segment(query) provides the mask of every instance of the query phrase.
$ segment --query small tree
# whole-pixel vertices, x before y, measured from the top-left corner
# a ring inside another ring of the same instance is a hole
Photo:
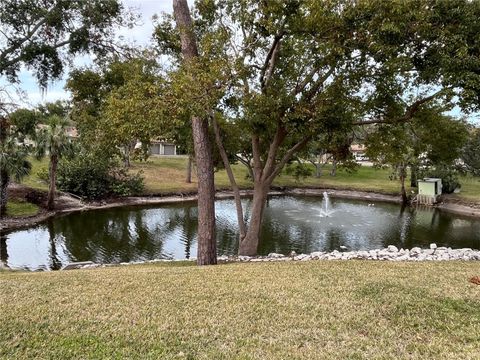
[[[54,210],[54,202],[56,187],[56,177],[59,159],[66,154],[72,146],[70,140],[66,134],[66,126],[67,124],[65,120],[57,116],[53,116],[49,118],[48,128],[41,129],[37,135],[36,156],[39,159],[43,157],[47,154],[49,157],[49,188],[47,200],[47,210]]]
[[[0,118],[0,217],[3,217],[6,213],[6,209],[8,197],[7,187],[11,179],[12,178],[19,181],[30,173],[31,169],[31,163],[27,160],[28,154],[27,148],[22,145],[18,145],[16,140],[13,137],[9,136],[9,126],[8,121],[4,118]]]

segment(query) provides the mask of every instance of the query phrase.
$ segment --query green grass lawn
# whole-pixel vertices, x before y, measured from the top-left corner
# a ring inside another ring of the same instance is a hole
[[[480,359],[480,286],[469,283],[468,279],[480,272],[477,262],[403,263],[355,261],[341,262],[312,262],[231,264],[207,267],[164,265],[147,265],[46,273],[0,272],[0,359],[64,359],[68,358],[97,359],[419,359]]]
[[[13,217],[19,217],[32,216],[37,214],[39,210],[39,207],[34,204],[23,201],[15,200],[16,199],[12,200],[9,200],[7,204],[7,215]]]
[[[33,158],[28,159],[32,163],[32,167],[30,175],[23,179],[22,183],[27,186],[37,189],[42,190],[48,190],[48,184],[45,182],[39,179],[38,174],[39,171],[48,169],[48,159],[44,158],[40,160],[37,160]]]
[[[361,166],[353,174],[339,168],[335,177],[329,176],[330,166],[326,165],[323,170],[323,175],[319,178],[312,176],[298,180],[294,177],[283,173],[275,180],[274,185],[279,186],[312,187],[322,187],[370,191],[385,193],[400,193],[400,181],[390,180],[391,169],[378,169],[367,166]],[[145,194],[155,194],[175,192],[188,192],[195,191],[197,187],[195,175],[191,184],[185,183],[187,157],[152,157],[146,162],[134,162],[131,171],[134,172],[141,171],[145,179]],[[480,179],[469,176],[460,178],[462,186],[461,192],[452,196],[461,200],[471,201],[480,203]],[[39,189],[47,190],[47,185],[38,179],[36,175],[40,169],[48,167],[48,160],[39,161],[32,160],[33,167],[32,174],[23,182],[27,185]],[[236,164],[233,168],[238,183],[241,188],[253,187],[251,181],[246,178],[247,170],[242,164]],[[228,189],[230,185],[225,171],[221,170],[215,173],[215,181],[218,189]],[[407,191],[412,190],[407,187]]]

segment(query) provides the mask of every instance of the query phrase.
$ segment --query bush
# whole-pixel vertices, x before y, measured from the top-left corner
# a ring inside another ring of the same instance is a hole
[[[295,177],[296,181],[298,181],[301,179],[311,176],[313,173],[313,169],[307,165],[302,163],[290,163],[292,164],[288,164],[285,171],[287,175],[290,175]]]
[[[143,190],[143,179],[140,174],[130,175],[123,169],[118,169],[118,164],[114,161],[101,155],[95,154],[82,154],[72,159],[60,161],[57,177],[57,185],[60,190],[72,193],[85,198],[92,199],[99,199],[114,195],[119,196],[126,196],[138,194]]]
[[[111,189],[114,194],[118,196],[127,196],[140,194],[144,189],[144,185],[143,178],[140,173],[129,175],[125,169],[116,169],[112,174],[111,178],[112,180],[111,185]]]

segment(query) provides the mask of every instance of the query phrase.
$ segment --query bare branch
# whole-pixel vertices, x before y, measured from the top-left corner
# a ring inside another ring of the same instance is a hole
[[[274,166],[277,153],[280,146],[288,133],[282,123],[279,120],[276,132],[273,140],[270,144],[266,162],[264,168],[264,170],[262,178],[266,178],[270,176],[270,175],[274,170]]]
[[[275,67],[276,61],[278,58],[279,49],[281,40],[285,34],[284,27],[285,23],[283,23],[279,32],[274,38],[272,44],[264,62],[264,64],[261,70],[260,79],[261,88],[264,89],[267,85],[273,73]]]
[[[234,194],[234,198],[236,205],[237,217],[237,221],[239,226],[240,234],[240,241],[242,241],[246,234],[247,230],[243,215],[243,208],[241,202],[240,191],[235,179],[228,157],[221,138],[220,129],[213,113],[214,112],[210,112],[210,116],[214,131],[215,135],[215,139],[223,162]]]
[[[312,85],[308,92],[305,96],[305,100],[309,100],[314,97],[318,90],[324,83],[333,73],[335,69],[334,65],[329,70],[317,79]],[[304,85],[306,86],[308,83]]]
[[[279,175],[283,168],[296,152],[301,150],[302,148],[306,146],[308,142],[312,139],[313,135],[308,135],[301,140],[288,150],[280,161],[276,166],[274,170],[268,177],[266,180],[270,183],[275,179],[275,177]]]
[[[305,89],[307,85],[313,81],[315,74],[316,74],[320,71],[323,66],[324,65],[321,65],[317,66],[312,68],[312,69],[305,77],[300,83],[298,83],[293,92],[292,95],[297,95],[303,91]],[[331,69],[328,71],[315,82],[316,87],[318,83],[323,84],[323,83],[331,74],[333,70],[334,69]]]

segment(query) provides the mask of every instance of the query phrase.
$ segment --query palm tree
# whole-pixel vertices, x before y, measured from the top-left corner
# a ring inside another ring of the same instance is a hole
[[[26,147],[18,144],[9,134],[7,120],[4,118],[0,118],[0,217],[5,216],[8,197],[7,188],[11,178],[15,179],[17,181],[21,181],[21,179],[29,174],[31,170],[31,165],[28,159],[28,152]]]
[[[54,200],[56,189],[56,178],[58,163],[61,157],[65,155],[71,148],[71,143],[66,133],[66,128],[67,122],[58,116],[54,115],[49,118],[49,123],[47,127],[39,131],[37,135],[36,154],[37,160],[48,154],[50,162],[49,163],[49,190],[47,200],[47,210],[54,210]]]

